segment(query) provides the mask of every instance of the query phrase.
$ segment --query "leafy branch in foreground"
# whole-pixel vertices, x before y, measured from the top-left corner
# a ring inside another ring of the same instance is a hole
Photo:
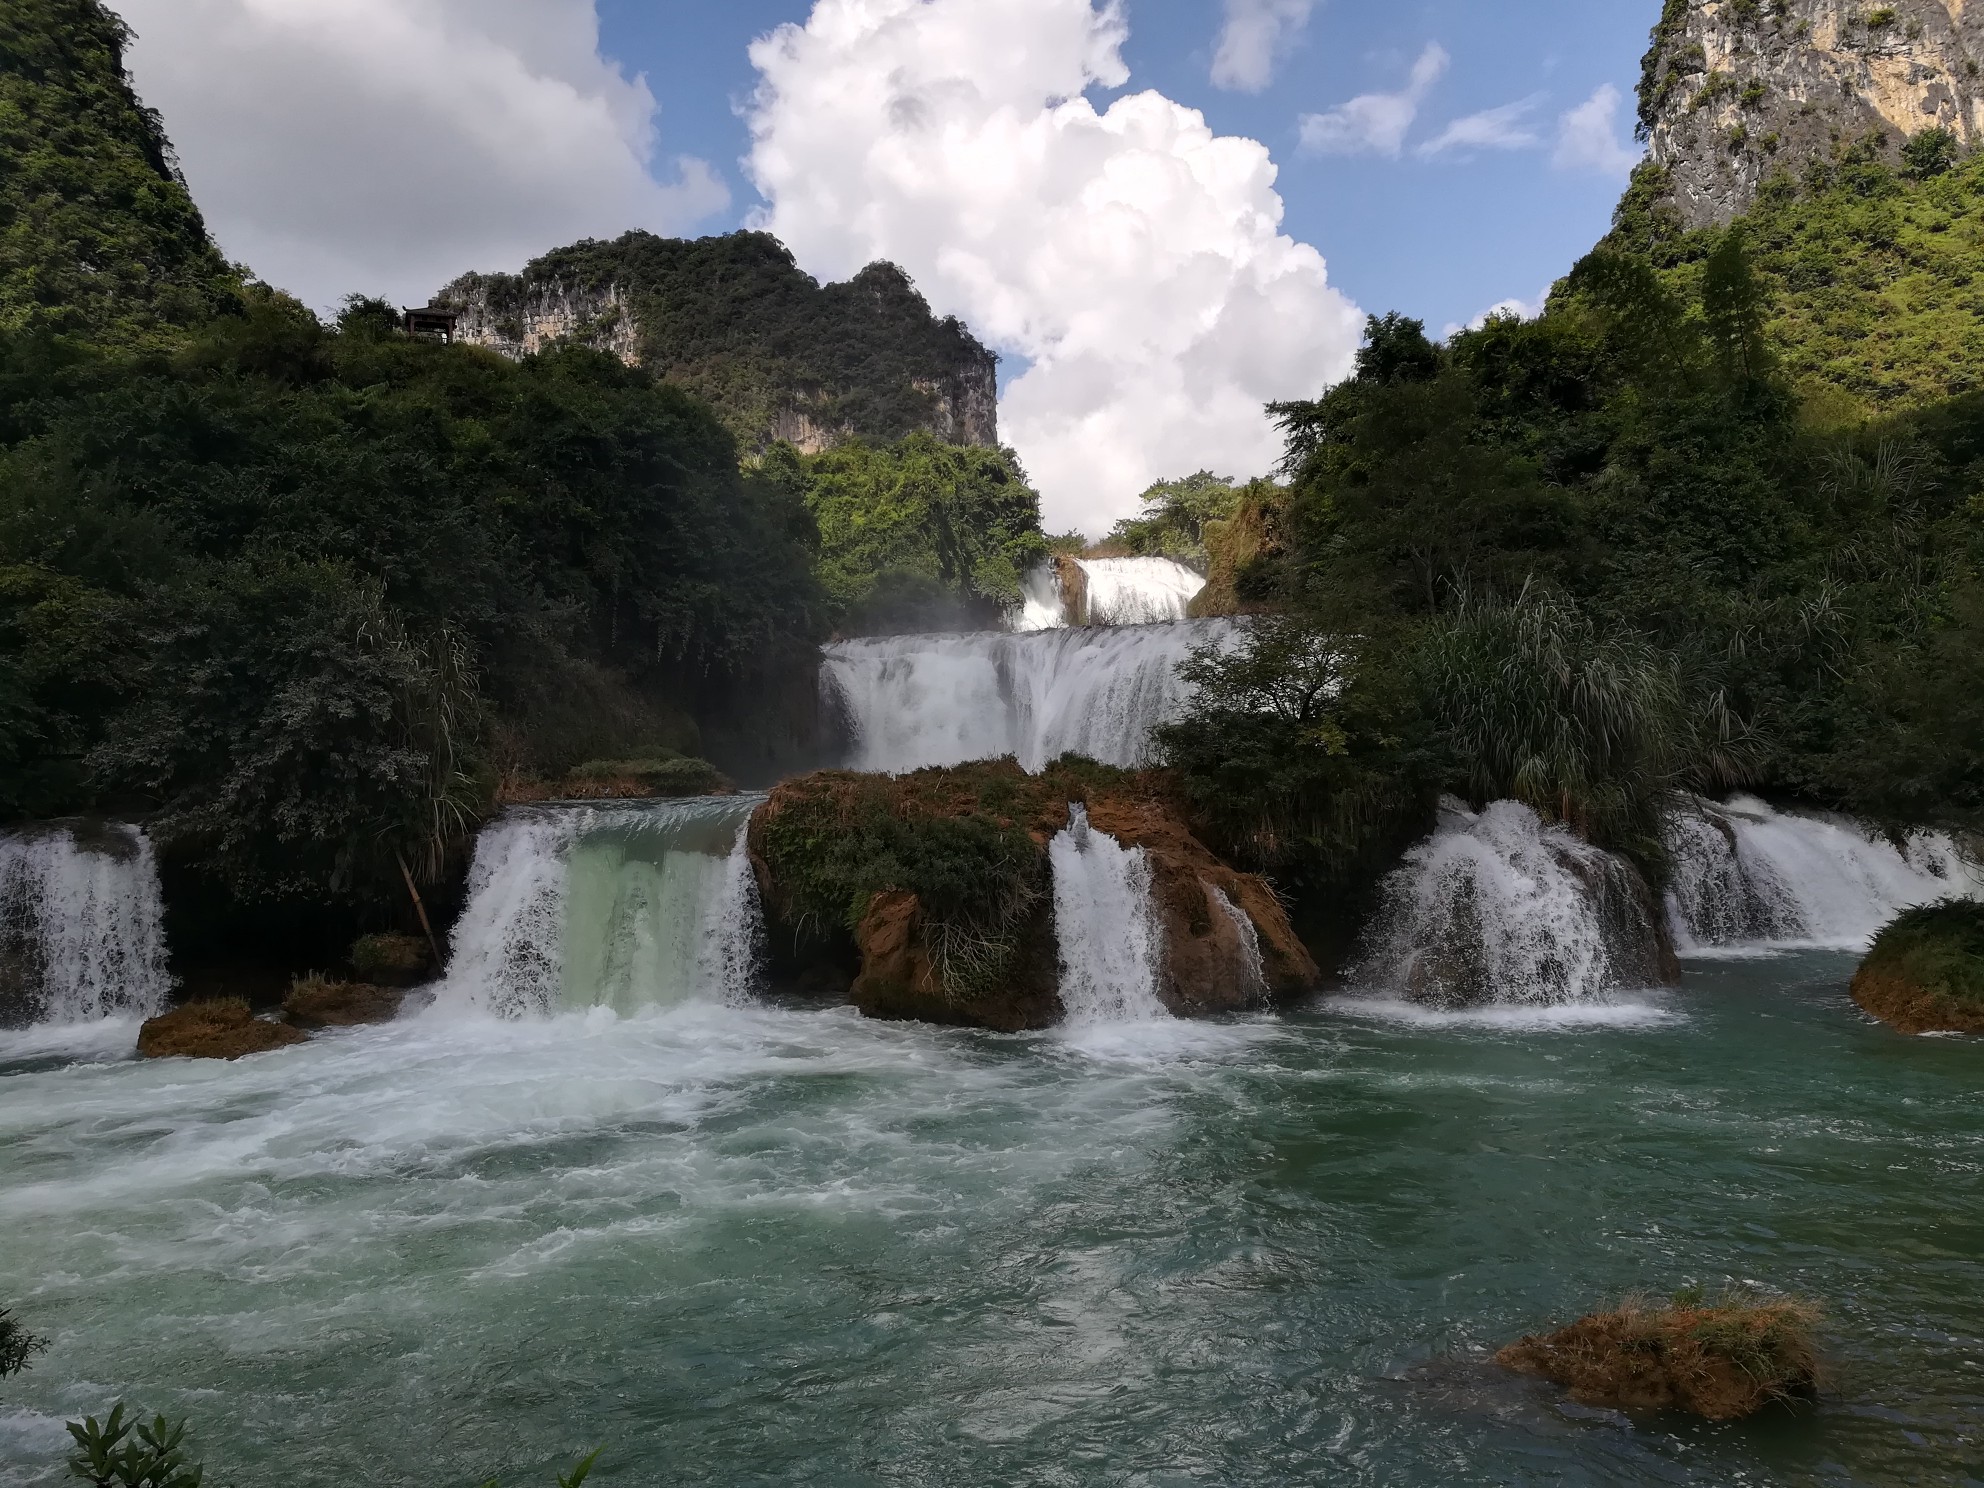
[[[6,1309],[0,1309],[0,1379],[21,1372],[29,1367],[34,1356],[48,1348],[48,1339],[31,1332]]]
[[[127,1420],[123,1403],[119,1401],[101,1423],[94,1416],[66,1424],[79,1449],[69,1462],[71,1474],[100,1488],[199,1488],[205,1470],[200,1464],[188,1463],[183,1446],[186,1422],[171,1423],[159,1414],[148,1424],[134,1417]]]

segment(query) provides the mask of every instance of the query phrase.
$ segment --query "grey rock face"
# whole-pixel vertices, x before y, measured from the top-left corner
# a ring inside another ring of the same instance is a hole
[[[1880,134],[1879,151],[1892,160],[1908,138],[1927,128],[1946,128],[1968,147],[1984,135],[1984,2],[1962,0],[1681,0],[1661,24],[1642,89],[1641,110],[1653,162],[1669,172],[1672,202],[1689,228],[1723,224],[1748,209],[1761,182],[1782,168],[1797,174],[1813,159],[1830,160],[1839,148]]]

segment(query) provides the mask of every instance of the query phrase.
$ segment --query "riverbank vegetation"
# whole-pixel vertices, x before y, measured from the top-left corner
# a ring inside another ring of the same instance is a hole
[[[1880,932],[1856,974],[1851,988],[1861,1008],[1904,1033],[1951,1032],[1984,1033],[1984,903],[1954,899],[1905,911]]]

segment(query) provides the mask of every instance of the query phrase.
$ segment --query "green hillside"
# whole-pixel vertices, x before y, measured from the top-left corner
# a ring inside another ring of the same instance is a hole
[[[130,33],[95,0],[10,0],[0,11],[0,282],[0,328],[77,333],[126,344],[143,344],[204,319],[234,302],[238,281],[214,248],[174,163],[158,116],[138,103],[121,60]]]

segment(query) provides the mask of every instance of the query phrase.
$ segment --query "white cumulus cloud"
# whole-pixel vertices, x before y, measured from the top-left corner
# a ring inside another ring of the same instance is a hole
[[[1542,142],[1529,123],[1540,100],[1533,97],[1456,119],[1439,134],[1419,147],[1419,154],[1428,158],[1450,154],[1467,155],[1483,149],[1514,150],[1531,148]]]
[[[806,23],[784,25],[751,48],[761,81],[751,109],[751,174],[769,204],[756,221],[783,239],[810,273],[839,279],[880,257],[905,267],[939,311],[958,314],[999,348],[1029,363],[1000,402],[1002,437],[1017,449],[1042,492],[1049,525],[1098,532],[1136,508],[1136,495],[1152,481],[1207,467],[1235,474],[1265,472],[1280,452],[1262,405],[1271,399],[1311,396],[1351,367],[1362,317],[1329,283],[1321,254],[1279,232],[1282,209],[1267,148],[1251,139],[1214,136],[1201,114],[1149,91],[1121,97],[1100,113],[1083,95],[1092,85],[1122,86],[1125,24],[1117,4],[1062,0],[817,0]]]
[[[1324,113],[1302,115],[1299,120],[1300,140],[1305,150],[1326,154],[1376,154],[1396,159],[1427,95],[1449,67],[1449,54],[1436,43],[1429,45],[1414,64],[1406,87],[1398,92],[1364,94]]]
[[[1271,82],[1275,63],[1301,34],[1309,19],[1316,0],[1224,0],[1224,21],[1211,67],[1211,79],[1216,86],[1247,92],[1262,92]]]
[[[728,204],[728,190],[704,162],[686,157],[666,162],[667,183],[654,179],[656,102],[646,87],[600,57],[594,0],[118,0],[117,7],[139,34],[129,60],[141,96],[162,112],[193,189],[224,252],[321,309],[350,292],[380,293],[414,304],[464,269],[514,269],[531,256],[584,236],[612,236],[633,227],[679,232]]]
[[[1554,163],[1560,169],[1590,171],[1609,176],[1625,176],[1641,159],[1642,151],[1619,138],[1618,115],[1624,98],[1618,88],[1610,83],[1599,87],[1589,99],[1561,116]]]
[[[1457,322],[1450,322],[1445,326],[1443,334],[1448,340],[1466,330],[1480,330],[1490,318],[1513,317],[1523,320],[1532,320],[1543,314],[1552,288],[1547,286],[1531,301],[1513,297],[1498,302],[1476,316],[1464,326]]]

